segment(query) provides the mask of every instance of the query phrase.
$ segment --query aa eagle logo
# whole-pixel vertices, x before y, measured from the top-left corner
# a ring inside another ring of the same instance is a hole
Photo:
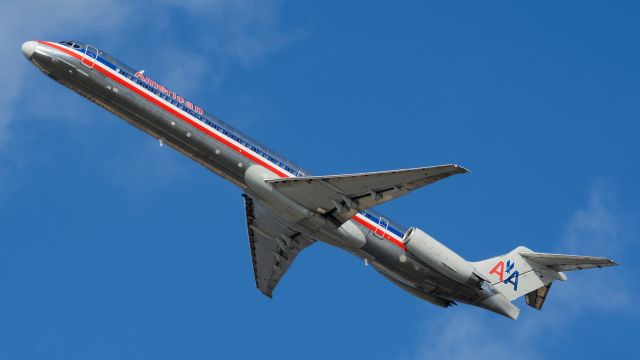
[[[514,271],[515,263],[508,259],[506,263],[501,260],[495,265],[489,273],[489,275],[495,274],[499,276],[499,281],[505,284],[509,283],[513,285],[513,290],[517,292],[519,272],[515,269]],[[508,276],[505,280],[505,272]]]

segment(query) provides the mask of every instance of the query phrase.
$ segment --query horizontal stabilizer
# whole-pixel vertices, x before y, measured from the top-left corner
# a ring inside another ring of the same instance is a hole
[[[343,175],[298,177],[266,180],[287,197],[310,210],[318,213],[330,215],[342,222],[348,220],[360,210],[364,210],[399,197],[422,186],[427,185],[456,174],[460,174],[468,172],[465,168],[453,164],[447,165],[387,171]]]
[[[529,293],[525,295],[526,304],[540,311],[548,295],[550,288],[553,283],[551,282],[545,286],[541,287],[536,290]]]
[[[540,253],[534,252],[522,245],[507,254],[485,260],[471,263],[480,274],[491,283],[493,287],[503,294],[510,302],[520,297],[527,295],[527,303],[535,308],[541,308],[546,298],[551,282],[555,280],[563,281],[567,279],[564,271],[606,267],[616,265],[612,260],[600,257]]]
[[[566,271],[598,268],[617,265],[618,264],[609,259],[600,257],[555,254],[528,252],[521,252],[520,255],[535,262],[536,263],[550,268],[556,271]]]

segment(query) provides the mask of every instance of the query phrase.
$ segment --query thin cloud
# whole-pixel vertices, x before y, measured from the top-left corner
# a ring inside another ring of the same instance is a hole
[[[0,14],[0,43],[5,45],[0,50],[0,60],[4,67],[12,70],[0,73],[0,82],[3,86],[3,95],[0,99],[0,164],[4,165],[0,177],[0,191],[5,188],[7,175],[20,167],[13,162],[20,157],[9,154],[21,151],[20,146],[29,146],[23,142],[12,144],[12,132],[16,124],[16,109],[21,108],[21,114],[34,114],[36,106],[46,104],[55,109],[63,98],[62,91],[35,97],[38,92],[30,82],[38,75],[20,52],[20,43],[32,39],[69,39],[86,40],[117,53],[118,48],[129,46],[133,53],[164,55],[145,58],[145,64],[130,64],[134,66],[147,65],[164,71],[158,79],[187,96],[195,97],[196,93],[221,84],[229,66],[235,65],[250,66],[289,43],[294,38],[281,28],[280,19],[281,1],[235,0],[201,1],[195,0],[178,1],[164,0],[152,4],[140,1],[108,0],[97,2],[66,0],[55,1],[35,0],[8,3]],[[78,118],[90,118],[75,110],[56,111],[55,115],[38,114],[37,118],[66,123],[68,127],[83,124]],[[130,158],[111,154],[111,161],[122,161],[125,167]],[[175,30],[188,28],[190,36],[186,37]],[[23,98],[24,94],[29,94],[29,101]],[[151,28],[153,34],[152,38],[148,35]]]
[[[186,161],[181,161],[180,155],[168,146],[160,147],[158,142],[150,141],[144,141],[125,149],[121,148],[115,149],[116,154],[105,163],[105,170],[113,184],[125,190],[128,198],[135,202],[177,182],[189,178],[189,173]]]
[[[119,24],[126,17],[127,13],[119,10],[121,1],[107,0],[95,3],[91,2],[61,0],[56,2],[46,1],[20,1],[12,2],[3,6],[3,10],[0,14],[0,41],[3,45],[0,49],[0,60],[7,71],[0,72],[0,82],[3,86],[3,95],[0,99],[0,150],[5,146],[10,137],[11,125],[16,113],[14,107],[20,100],[19,96],[23,90],[26,82],[26,70],[28,66],[20,51],[20,45],[25,41],[49,36],[54,37],[63,36],[62,29],[73,29],[74,33],[79,35],[96,32],[106,32]]]
[[[513,354],[513,349],[518,349],[517,358],[522,359],[535,359],[547,357],[542,352],[545,344],[562,341],[566,329],[583,315],[599,312],[606,312],[638,316],[631,299],[637,296],[637,288],[626,285],[633,283],[630,273],[616,269],[604,269],[585,272],[568,272],[568,282],[561,282],[553,288],[541,314],[525,310],[518,321],[508,320],[475,308],[462,306],[451,311],[443,311],[431,316],[418,330],[417,345],[414,352],[399,357],[405,359],[434,359],[438,358],[457,359],[491,359],[509,357]],[[624,253],[629,247],[630,232],[624,221],[625,217],[618,207],[613,186],[604,179],[595,183],[590,191],[586,206],[576,211],[568,220],[563,238],[556,251],[562,253],[609,256],[621,262],[625,260]],[[602,284],[607,284],[607,296],[602,297]],[[520,301],[520,306],[527,306]]]
[[[162,3],[172,7],[192,19],[190,26],[197,34],[196,38],[198,50],[208,54],[247,66],[253,65],[268,55],[279,50],[296,39],[299,34],[294,31],[283,31],[280,21],[280,9],[283,1],[271,0],[241,0],[223,1],[189,0],[185,1],[169,0],[163,0]],[[194,44],[193,39],[187,39],[180,37],[176,41]],[[167,24],[175,23],[176,17],[165,18]]]

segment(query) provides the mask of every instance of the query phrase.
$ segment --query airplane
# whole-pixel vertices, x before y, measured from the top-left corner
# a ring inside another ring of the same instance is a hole
[[[300,252],[318,240],[354,254],[400,288],[421,299],[444,308],[463,303],[486,309],[515,320],[521,310],[511,302],[524,296],[526,304],[538,310],[542,308],[554,280],[567,280],[564,272],[617,265],[614,261],[600,257],[539,253],[520,245],[508,253],[485,260],[470,262],[417,227],[404,228],[371,208],[451,176],[469,172],[464,168],[454,164],[376,172],[321,176],[312,176],[293,163],[205,111],[197,104],[144,74],[144,70],[137,71],[92,45],[76,41],[26,41],[21,48],[23,55],[46,75],[97,104],[157,139],[160,145],[169,146],[239,187],[243,193],[247,229],[256,287],[268,297],[272,297],[274,289]]]

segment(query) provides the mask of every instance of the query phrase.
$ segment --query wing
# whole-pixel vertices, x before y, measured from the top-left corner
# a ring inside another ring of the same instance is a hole
[[[399,197],[413,190],[453,175],[469,172],[465,169],[457,165],[444,165],[438,166],[378,172],[328,176],[315,176],[266,180],[278,190],[291,199],[310,210],[323,214],[333,215],[341,222],[347,221],[359,211],[364,210]]]
[[[533,261],[541,265],[543,265],[557,271],[566,271],[587,269],[594,268],[598,268],[617,265],[618,264],[609,259],[600,257],[553,254],[529,252],[521,252],[520,255]]]
[[[256,200],[244,194],[247,224],[255,280],[257,288],[267,296],[272,297],[273,291],[300,251],[316,241],[289,228]]]

